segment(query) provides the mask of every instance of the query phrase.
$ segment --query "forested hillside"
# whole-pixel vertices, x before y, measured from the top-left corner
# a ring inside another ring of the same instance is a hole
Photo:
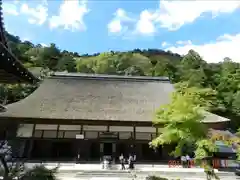
[[[7,38],[12,51],[21,62],[28,68],[40,67],[46,70],[55,71],[60,71],[107,74],[154,76],[168,76],[173,83],[187,81],[189,86],[195,86],[199,88],[208,87],[216,91],[217,102],[215,102],[218,106],[214,109],[215,113],[225,116],[233,120],[232,126],[237,127],[240,123],[237,122],[240,121],[240,64],[234,62],[230,59],[226,57],[222,63],[214,64],[209,64],[201,58],[201,57],[197,52],[190,50],[188,54],[183,57],[177,54],[156,49],[141,50],[137,49],[127,52],[117,52],[113,51],[104,53],[98,53],[91,55],[86,54],[80,55],[75,52],[62,51],[54,44],[52,44],[48,47],[44,47],[40,45],[35,45],[28,41],[23,42],[17,37],[8,34]],[[35,89],[35,87],[24,85],[5,86],[1,85],[0,92],[2,102],[11,103],[25,97]]]

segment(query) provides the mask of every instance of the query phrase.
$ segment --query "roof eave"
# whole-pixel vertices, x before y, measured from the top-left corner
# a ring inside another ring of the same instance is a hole
[[[8,74],[12,75],[12,81],[8,82],[11,83],[23,82],[26,83],[34,84],[40,81],[39,80],[39,79],[35,77],[32,73],[28,71],[16,57],[0,42],[0,50],[1,54],[0,55],[2,59],[1,58],[0,64],[3,70]],[[0,82],[5,83],[7,78],[5,77],[0,77]]]

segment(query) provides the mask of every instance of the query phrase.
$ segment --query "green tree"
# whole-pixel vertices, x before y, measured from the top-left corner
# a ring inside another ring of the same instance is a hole
[[[41,66],[45,68],[49,68],[51,70],[56,70],[56,65],[57,67],[59,57],[61,56],[60,51],[56,46],[56,45],[52,43],[50,46],[51,47],[46,47],[42,48],[41,52],[40,50],[38,57],[37,55],[37,59],[39,63],[40,65],[41,63]]]
[[[236,92],[234,96],[235,98],[232,103],[232,107],[233,111],[236,115],[240,116],[240,90]]]
[[[122,74],[126,73],[124,71],[131,66],[130,60],[129,60],[132,56],[132,54],[130,53],[126,53],[124,54],[120,54],[116,57],[115,62],[116,71],[118,74]]]
[[[76,58],[76,64],[77,72],[86,73],[94,73],[93,66],[94,68],[94,58],[90,57],[91,58]]]
[[[103,53],[101,54],[97,56],[96,56],[94,65],[93,69],[95,73],[102,74],[116,74],[116,69],[114,63],[115,63],[112,53]]]
[[[205,100],[201,97],[201,93],[194,88],[187,88],[183,91],[178,91],[173,94],[171,103],[164,106],[160,108],[156,115],[156,119],[152,122],[157,125],[164,124],[161,134],[155,139],[150,143],[154,147],[158,147],[159,145],[172,144],[176,144],[175,150],[171,153],[175,156],[179,156],[182,155],[182,151],[184,146],[189,145],[195,149],[196,158],[203,158],[203,153],[200,154],[198,153],[201,149],[201,152],[205,152],[205,155],[209,155],[213,152],[215,147],[213,142],[208,139],[207,134],[207,127],[202,122],[205,116],[204,113],[211,105],[211,100]],[[208,152],[202,148],[202,143],[204,143]]]
[[[180,74],[180,81],[187,81],[189,82],[191,86],[206,87],[207,81],[207,77],[204,70],[207,66],[207,63],[202,59],[198,53],[192,50],[190,50],[187,55],[184,56],[181,62],[178,67],[178,70]]]
[[[144,76],[144,72],[140,67],[134,66],[132,66],[130,67],[126,69],[125,69],[124,73],[125,71],[125,75],[138,76]]]
[[[76,72],[76,60],[72,57],[68,55],[65,55],[59,59],[56,69],[58,70],[56,71],[63,71],[67,70],[69,72]]]

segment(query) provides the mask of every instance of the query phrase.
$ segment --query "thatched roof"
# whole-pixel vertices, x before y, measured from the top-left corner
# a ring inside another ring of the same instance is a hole
[[[34,118],[67,119],[100,120],[133,121],[151,122],[154,116],[156,110],[161,105],[168,103],[170,99],[170,93],[174,91],[173,85],[169,82],[168,78],[137,77],[125,76],[95,75],[58,73],[57,75],[44,80],[38,89],[32,94],[23,100],[7,106],[7,112],[0,113],[0,117],[11,117]]]

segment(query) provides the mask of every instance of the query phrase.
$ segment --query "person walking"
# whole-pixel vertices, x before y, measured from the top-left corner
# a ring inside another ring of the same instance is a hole
[[[121,166],[121,170],[125,170],[125,160],[123,154],[121,154],[119,158]]]

